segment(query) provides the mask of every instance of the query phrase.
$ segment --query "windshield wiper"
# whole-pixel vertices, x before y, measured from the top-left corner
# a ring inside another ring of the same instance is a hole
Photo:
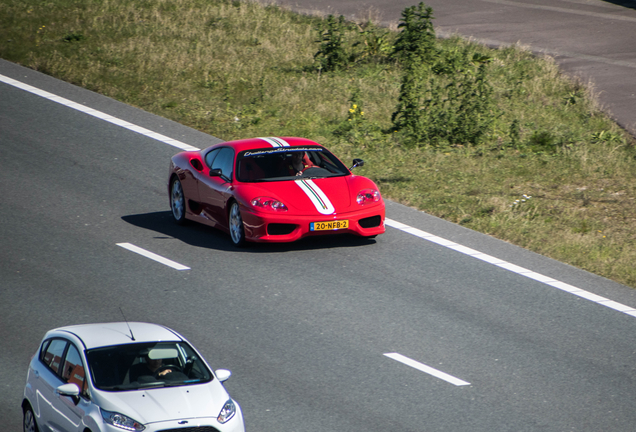
[[[165,387],[166,385],[166,383],[162,381],[155,381],[157,382],[143,383],[136,387],[137,388],[144,388],[142,389],[151,388],[158,388]]]
[[[110,386],[98,387],[102,390],[109,391],[115,391],[136,390],[142,388],[150,388],[163,387],[166,383],[157,381],[158,382],[153,382],[137,384],[124,384],[120,385]]]
[[[181,386],[186,385],[191,383],[192,382],[184,381],[179,381],[175,382],[167,382],[165,383],[165,387],[170,387]]]

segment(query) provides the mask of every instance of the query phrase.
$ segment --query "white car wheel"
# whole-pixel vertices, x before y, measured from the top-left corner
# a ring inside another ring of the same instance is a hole
[[[35,417],[31,408],[29,407],[24,411],[23,428],[24,432],[38,432],[38,429],[35,421]]]

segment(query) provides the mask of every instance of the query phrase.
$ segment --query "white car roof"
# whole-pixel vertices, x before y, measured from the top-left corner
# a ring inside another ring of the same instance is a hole
[[[115,322],[113,323],[101,323],[85,324],[61,327],[50,331],[46,336],[50,336],[53,333],[72,333],[82,340],[87,349],[100,347],[134,343],[165,341],[177,341],[182,340],[182,337],[172,330],[164,326],[155,324],[139,322]],[[131,330],[134,337],[134,341],[131,336]]]

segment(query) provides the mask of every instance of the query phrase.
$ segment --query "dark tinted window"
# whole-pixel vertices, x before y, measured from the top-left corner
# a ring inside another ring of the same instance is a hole
[[[62,370],[62,378],[68,383],[72,383],[77,384],[81,391],[85,389],[85,370],[79,352],[75,346],[71,344],[67,352],[64,362],[64,366]]]
[[[234,151],[230,148],[221,148],[218,154],[214,159],[211,166],[211,169],[221,169],[223,174],[228,178],[231,179],[233,170],[234,155]]]
[[[301,178],[320,178],[347,175],[351,174],[347,167],[343,165],[341,161],[323,147],[306,146],[302,147],[267,148],[244,151],[237,156],[237,180],[244,182],[294,180]],[[299,173],[293,160],[295,154],[302,162],[302,168]]]
[[[205,157],[205,161],[207,166],[210,167],[212,166],[213,161],[218,154],[220,150],[221,149],[216,149],[207,153]]]
[[[42,358],[43,363],[49,367],[56,374],[60,372],[60,365],[64,351],[68,342],[62,339],[52,339],[48,346],[44,352]]]
[[[129,344],[95,349],[87,351],[87,360],[93,383],[99,389],[109,391],[118,391],[135,390],[141,388],[191,385],[212,380],[212,374],[195,352],[188,344],[181,342],[159,342],[152,343]],[[155,364],[160,361],[160,366]]]

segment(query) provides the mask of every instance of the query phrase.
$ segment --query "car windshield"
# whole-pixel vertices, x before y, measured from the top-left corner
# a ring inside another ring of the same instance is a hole
[[[273,181],[296,180],[299,176],[303,178],[319,178],[349,175],[350,171],[336,157],[323,147],[307,146],[303,147],[289,147],[256,149],[244,151],[238,154],[236,166],[237,179],[242,182],[254,182]]]
[[[128,344],[94,349],[87,351],[88,364],[93,384],[98,389],[109,391],[123,391],[147,388],[190,385],[210,381],[213,377],[208,368],[189,345],[183,342],[156,342],[150,343]]]

